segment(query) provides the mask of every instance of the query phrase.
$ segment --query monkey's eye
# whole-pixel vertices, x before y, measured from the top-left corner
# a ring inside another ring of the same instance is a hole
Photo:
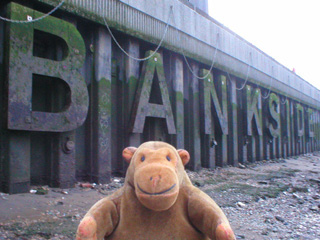
[[[171,160],[169,156],[166,156],[166,158],[168,161],[172,161]]]
[[[145,156],[142,156],[141,158],[141,162],[144,162],[145,160]]]

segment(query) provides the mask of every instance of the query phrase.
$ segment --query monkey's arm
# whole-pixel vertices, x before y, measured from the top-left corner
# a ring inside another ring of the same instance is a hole
[[[210,238],[216,240],[235,240],[235,236],[227,219],[225,215],[220,208],[210,197],[200,190],[191,186],[192,190],[189,195],[188,204],[188,214],[191,221],[194,226],[199,230],[205,234]]]
[[[117,208],[115,202],[108,197],[103,199],[102,199],[92,206],[80,223],[78,227],[76,238],[78,240],[93,240],[102,239],[106,236],[110,235],[114,230],[119,220],[119,216]]]

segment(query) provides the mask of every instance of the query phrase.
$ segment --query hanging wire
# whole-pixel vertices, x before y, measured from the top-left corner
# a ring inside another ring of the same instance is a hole
[[[216,56],[217,54],[218,46],[219,40],[218,42],[219,34],[218,32],[217,37],[217,47],[215,47],[215,52],[213,56],[211,65],[209,70],[207,74],[206,75],[201,77],[196,74],[192,69],[192,68],[189,63],[186,56],[185,55],[182,47],[180,47],[180,50],[182,54],[187,66],[189,70],[192,74],[195,77],[202,80],[207,78],[211,72],[213,68],[215,61]],[[173,27],[176,31],[177,32],[177,36],[179,37],[178,41],[181,42],[181,40],[178,28],[176,27],[175,18],[173,15]]]
[[[284,103],[285,105],[287,101],[287,97],[286,95],[284,100],[283,102],[280,98],[280,104],[284,105]]]
[[[26,20],[14,20],[6,18],[0,16],[0,20],[1,20],[12,23],[23,23],[21,24],[29,23],[33,23],[41,20],[47,17],[53,13],[57,10],[64,4],[65,0],[62,0],[58,5],[49,12],[38,18],[34,19],[33,20],[30,16],[30,19]]]
[[[267,99],[270,95],[272,86],[271,86],[273,82],[273,78],[274,80],[273,76],[272,76],[271,77],[271,81],[269,87],[268,94],[267,92],[266,96],[262,96],[264,95],[262,93],[261,96],[263,99]],[[273,65],[272,67],[272,75],[273,75]]]
[[[106,20],[105,16],[103,16],[103,18],[105,25],[107,28],[112,38],[121,51],[128,57],[134,60],[139,61],[145,61],[151,58],[157,53],[163,42],[168,31],[169,25],[170,20],[172,15],[173,15],[172,6],[170,6],[169,14],[166,26],[161,40],[156,48],[153,53],[148,56],[149,57],[141,58],[137,58],[132,56],[127,52],[123,49],[113,34]]]
[[[285,100],[282,102],[281,100],[280,102],[283,106],[287,101],[287,99],[288,101],[287,96],[285,96]],[[290,79],[289,74],[288,76],[288,85],[290,81]]]
[[[248,64],[247,72],[245,81],[241,87],[239,88],[236,87],[236,90],[240,91],[245,87],[248,80],[250,68],[251,68],[251,64]],[[250,51],[251,63],[252,61],[252,56]],[[230,80],[231,80],[229,73],[228,73]]]
[[[201,79],[202,80],[207,78],[211,72],[213,68],[215,61],[217,53],[218,47],[218,42],[219,44],[218,37],[219,39],[219,34],[217,34],[217,47],[215,48],[215,52],[213,56],[212,61],[210,68],[207,73],[206,75],[201,77],[196,74],[192,69],[186,57],[182,48],[181,49],[184,59],[188,68],[192,74],[192,75],[198,79]]]

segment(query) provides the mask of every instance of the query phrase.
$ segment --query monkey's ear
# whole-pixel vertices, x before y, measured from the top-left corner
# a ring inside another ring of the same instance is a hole
[[[177,150],[180,157],[184,166],[188,163],[190,159],[190,155],[189,155],[188,151],[187,151],[183,149],[179,149]]]
[[[127,163],[130,163],[131,159],[133,155],[137,149],[136,147],[128,147],[124,149],[122,153],[123,158],[124,158]]]

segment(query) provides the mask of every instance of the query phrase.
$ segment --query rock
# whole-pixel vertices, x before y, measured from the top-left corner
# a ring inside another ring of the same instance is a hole
[[[237,166],[241,169],[246,169],[246,166],[240,163],[238,165],[240,166]]]
[[[40,195],[44,195],[48,194],[48,189],[47,189],[43,187],[39,187],[41,188],[37,188],[35,194]]]
[[[295,193],[293,193],[292,196],[297,199],[300,199],[300,196]]]
[[[246,204],[245,204],[241,202],[237,202],[236,204],[237,206],[242,208],[246,207]]]
[[[309,208],[312,212],[313,211],[317,212],[319,210],[319,206],[313,206]]]
[[[204,185],[204,181],[200,179],[198,179],[194,181],[194,185],[196,185],[198,187],[203,187]]]
[[[268,183],[267,181],[258,181],[258,184],[265,185],[269,184]]]
[[[301,192],[305,193],[309,192],[309,189],[307,187],[303,187],[294,185],[293,187],[292,185],[292,192]]]
[[[308,180],[311,182],[316,183],[320,185],[320,179],[312,179],[314,178]]]
[[[278,221],[282,222],[282,223],[286,221],[282,218],[283,217],[277,216],[274,218]]]
[[[243,235],[236,235],[236,239],[245,239],[245,236]]]
[[[80,187],[85,188],[93,188],[93,185],[90,183],[82,183],[81,182]]]

